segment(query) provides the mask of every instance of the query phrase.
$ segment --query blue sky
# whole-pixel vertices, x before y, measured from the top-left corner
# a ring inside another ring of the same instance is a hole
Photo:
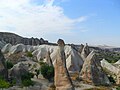
[[[120,46],[119,37],[120,39],[120,0],[0,0],[0,31],[2,31],[13,32],[23,36],[30,37],[36,37],[40,38],[42,37],[50,41],[51,42],[56,42],[58,38],[62,38],[64,39],[66,43],[76,43],[74,44],[88,43],[91,45],[105,45],[116,46]]]

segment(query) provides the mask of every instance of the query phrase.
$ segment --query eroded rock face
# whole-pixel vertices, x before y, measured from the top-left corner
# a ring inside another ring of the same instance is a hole
[[[8,44],[7,44],[3,47],[1,51],[3,52],[1,53],[8,53],[10,50],[12,46],[9,42]]]
[[[120,65],[120,60],[119,60],[114,64],[119,65]]]
[[[80,71],[83,64],[83,61],[81,57],[78,53],[78,51],[77,51],[70,46],[66,45],[65,44],[64,50],[66,58],[66,65],[68,70],[71,71],[78,71],[79,72]],[[47,45],[42,45],[38,46],[38,50],[37,48],[36,50],[32,52],[33,56],[37,57],[38,62],[41,58],[43,59],[47,59],[46,56],[49,51],[50,53],[50,57],[52,61],[53,65],[55,65],[55,62],[57,58],[57,54],[58,50],[57,51],[58,47],[57,46]]]
[[[0,49],[2,49],[5,45],[6,43],[4,41],[0,41]]]
[[[52,60],[50,56],[50,52],[48,50],[48,53],[46,55],[46,61],[45,61],[49,66],[53,66]]]
[[[55,61],[57,57],[57,48],[58,48],[57,46],[47,45],[41,45],[37,46],[25,45],[21,44],[13,45],[11,48],[11,44],[6,44],[2,49],[2,51],[6,54],[5,58],[11,61],[12,61],[12,63],[16,64],[23,55],[25,55],[26,52],[32,52],[33,56],[35,59],[35,61],[46,60],[49,58],[51,58],[53,66],[55,63]],[[65,45],[64,50],[66,58],[66,65],[68,70],[71,71],[78,71],[78,72],[80,71],[83,64],[83,60],[81,56],[80,57],[80,53],[71,46],[67,45]],[[48,53],[49,51],[50,52],[49,54],[51,55],[48,55]]]
[[[8,78],[7,75],[7,69],[5,63],[5,59],[0,49],[0,76],[4,76],[2,77],[6,79]]]
[[[26,48],[24,44],[18,44],[16,45],[11,47],[11,49],[9,51],[10,54],[13,54],[21,52],[25,52],[26,50]]]
[[[119,73],[115,76],[117,76],[116,83],[116,84],[120,85],[120,70]]]
[[[74,90],[74,88],[70,77],[66,67],[66,61],[64,49],[65,44],[63,40],[59,39],[57,43],[58,43],[58,48],[57,57],[55,65],[55,82],[56,90]]]
[[[83,47],[82,45],[83,50],[82,48],[81,56],[84,61],[86,58],[90,53],[89,46],[87,44]]]
[[[21,79],[22,75],[26,74],[27,72],[28,74],[28,67],[24,65],[24,64],[20,62],[20,63],[17,64],[12,67],[9,71],[9,78],[15,78],[16,82],[17,85],[21,85]]]
[[[101,62],[101,65],[106,72],[106,73],[110,75],[115,79],[116,83],[116,84],[120,84],[120,70],[117,66],[116,68],[115,65],[113,65],[105,60],[104,58]],[[118,67],[118,64],[117,65]]]
[[[84,82],[89,83],[95,85],[109,85],[110,84],[109,80],[106,75],[105,73],[104,73],[99,61],[97,59],[94,51],[92,51],[87,57],[85,61],[84,62],[81,72],[80,71],[80,76]]]
[[[113,74],[117,75],[120,71],[120,69],[114,66],[110,63],[104,59],[101,61],[101,66],[112,74]]]

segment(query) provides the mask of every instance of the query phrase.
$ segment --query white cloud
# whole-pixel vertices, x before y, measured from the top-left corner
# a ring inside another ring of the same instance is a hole
[[[88,16],[82,16],[78,18],[77,17],[76,21],[81,22],[83,22],[87,20],[88,18]]]
[[[89,30],[85,29],[82,29],[79,31],[83,32],[87,32]]]
[[[31,4],[30,0],[0,0],[0,31],[12,31],[19,34],[24,35],[27,33],[29,35],[39,36],[41,33],[41,35],[51,33],[57,33],[61,34],[70,33],[70,31],[75,29],[76,22],[77,23],[79,23],[84,21],[88,18],[85,16],[85,17],[83,16],[76,19],[72,19],[68,17],[64,14],[64,12],[63,8],[55,5],[53,5],[54,1],[55,0],[46,0],[44,4],[42,5],[35,5]]]

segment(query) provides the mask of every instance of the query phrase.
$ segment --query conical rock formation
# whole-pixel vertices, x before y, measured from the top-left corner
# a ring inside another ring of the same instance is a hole
[[[81,56],[84,61],[86,58],[90,53],[89,46],[87,44],[83,47],[82,45],[81,48],[82,52],[81,50]],[[83,49],[82,50],[82,48],[83,48]]]
[[[84,47],[84,46],[85,45],[81,44],[79,49],[80,55],[82,51]]]
[[[106,85],[110,84],[109,80],[106,75],[103,71],[99,61],[97,59],[96,61],[96,56],[93,50],[87,57],[85,61],[84,62],[83,67],[80,73],[80,77],[83,78],[81,79],[87,83],[89,83],[95,85]]]
[[[65,45],[63,40],[59,39],[58,42],[58,48],[57,57],[55,65],[55,82],[56,90],[74,90],[74,88],[70,77],[66,67],[66,60],[65,56],[64,47]]]

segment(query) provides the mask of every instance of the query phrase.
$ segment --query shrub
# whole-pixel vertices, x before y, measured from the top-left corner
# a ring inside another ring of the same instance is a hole
[[[22,81],[22,85],[24,86],[28,86],[32,85],[33,87],[34,83],[31,79],[25,79],[23,80]]]
[[[10,87],[10,83],[4,80],[3,76],[0,76],[0,88],[9,88]]]
[[[9,61],[6,61],[6,65],[7,69],[11,69],[13,67],[13,63]]]
[[[27,52],[27,56],[29,57],[33,57],[33,56],[32,52]]]
[[[54,67],[53,66],[49,66],[49,65],[45,63],[41,65],[41,74],[42,74],[44,78],[48,79],[50,81],[54,76]]]
[[[40,66],[47,64],[45,63],[41,61],[40,60],[39,65],[42,65]]]
[[[33,78],[34,74],[32,73],[28,73],[30,72],[27,73],[22,75],[21,78],[22,80],[26,79],[30,79]]]
[[[32,80],[30,79],[33,78],[34,74],[33,73],[29,73],[29,72],[25,74],[24,73],[21,77],[23,87],[24,86],[28,86],[32,85],[33,87],[34,84]]]
[[[120,90],[120,86],[119,85],[116,89],[116,90]]]
[[[10,87],[10,83],[6,81],[1,79],[0,82],[0,88],[9,88]]]
[[[4,79],[2,75],[0,75],[0,80],[3,80]]]
[[[12,79],[10,83],[12,87],[13,86],[16,84],[16,79]]]

